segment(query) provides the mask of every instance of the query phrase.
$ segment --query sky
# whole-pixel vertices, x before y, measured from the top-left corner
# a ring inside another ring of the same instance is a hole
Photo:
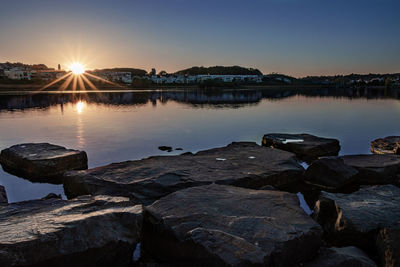
[[[200,0],[145,0],[81,1],[0,0],[0,62],[23,62],[28,64],[43,63],[55,68],[59,63],[64,67],[72,61],[81,61],[89,69],[115,67],[131,67],[171,72],[194,66],[236,65],[258,68],[265,74],[273,72],[283,73],[298,77],[310,75],[327,75],[357,73],[400,73],[400,0]]]

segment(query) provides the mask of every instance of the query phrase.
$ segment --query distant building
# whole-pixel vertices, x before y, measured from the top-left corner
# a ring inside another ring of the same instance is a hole
[[[156,69],[154,68],[153,67],[150,73],[151,77],[152,76],[156,75]]]
[[[59,64],[58,64],[58,71],[62,70],[61,69],[61,65]]]

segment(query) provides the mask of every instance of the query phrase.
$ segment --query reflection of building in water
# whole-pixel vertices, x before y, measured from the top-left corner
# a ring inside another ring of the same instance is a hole
[[[284,98],[296,95],[309,96],[360,98],[389,98],[400,99],[400,90],[394,89],[369,89],[365,88],[349,89],[310,88],[308,89],[278,89],[256,90],[232,90],[210,91],[197,90],[177,91],[159,91],[115,93],[103,93],[72,94],[66,93],[22,95],[3,95],[0,99],[0,110],[21,110],[31,108],[47,108],[51,106],[60,105],[61,112],[63,112],[63,104],[70,103],[80,103],[74,107],[78,112],[82,112],[86,104],[95,103],[110,105],[143,105],[152,102],[154,106],[158,101],[162,102],[171,101],[175,101],[183,103],[199,105],[208,105],[210,106],[222,104],[234,107],[241,105],[254,104],[258,103],[263,99],[277,99]]]

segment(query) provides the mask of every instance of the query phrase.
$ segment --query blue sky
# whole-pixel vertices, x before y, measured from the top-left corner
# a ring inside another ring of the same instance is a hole
[[[239,65],[258,68],[265,73],[279,72],[297,76],[345,73],[400,72],[400,1],[388,0],[271,0],[228,1],[222,0],[185,1],[181,0],[125,1],[6,1],[0,0],[0,61],[20,61],[28,63],[44,63],[54,67],[59,63],[63,65],[72,60],[81,60],[90,68],[117,67],[136,67],[148,70],[153,67],[171,72],[195,65]]]

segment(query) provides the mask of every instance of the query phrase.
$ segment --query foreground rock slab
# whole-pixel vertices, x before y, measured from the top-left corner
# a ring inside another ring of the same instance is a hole
[[[315,186],[325,191],[334,192],[351,190],[355,185],[357,176],[359,172],[358,170],[352,167],[345,164],[343,159],[335,157],[325,157],[314,161],[307,169],[305,172],[305,180]]]
[[[387,136],[389,137],[381,138],[377,139],[371,142],[371,152],[375,154],[395,154],[400,155],[400,136]]]
[[[14,203],[0,207],[0,267],[15,266],[127,266],[131,261],[134,248],[139,239],[139,233],[141,226],[141,205],[133,205],[127,198],[102,196],[93,197],[83,196],[76,199],[68,201],[57,199],[37,200]]]
[[[262,142],[263,146],[272,147],[292,152],[296,154],[299,158],[305,161],[310,162],[320,157],[325,156],[336,156],[340,150],[339,140],[335,139],[318,137],[313,135],[307,134],[292,134],[274,133],[264,135]]]
[[[372,185],[393,183],[397,182],[400,171],[400,156],[396,155],[390,155],[366,154],[364,155],[352,155],[344,156],[340,157],[346,165],[353,167],[359,171],[357,178],[359,184],[370,184]]]
[[[24,144],[15,145],[1,151],[0,156],[0,162],[4,170],[11,173],[33,181],[53,183],[63,183],[60,178],[65,171],[72,170],[78,170],[87,169],[87,154],[83,151],[68,149],[64,147],[47,143],[28,143]]]
[[[366,251],[375,254],[377,250],[375,245],[378,232],[383,229],[389,229],[398,226],[400,222],[400,188],[390,185],[382,185],[380,186],[368,186],[362,187],[359,191],[349,194],[332,193],[322,192],[320,197],[315,206],[315,219],[323,226],[325,234],[330,242],[339,245],[354,245],[362,248]]]
[[[211,266],[292,266],[297,263],[309,260],[316,254],[321,243],[321,227],[300,208],[298,197],[294,194],[279,191],[259,190],[253,190],[237,187],[213,184],[205,186],[195,187],[175,192],[144,208],[143,220],[143,248],[154,256],[169,263],[182,265]]]
[[[330,248],[321,248],[318,257],[314,260],[303,265],[305,267],[365,267],[375,267],[377,266],[364,252],[359,249],[355,247],[347,247],[337,248],[334,247]]]
[[[299,181],[304,170],[297,161],[294,154],[285,151],[263,147],[253,143],[239,142],[223,147],[202,151],[195,154],[187,153],[177,156],[163,156],[151,157],[143,160],[122,162],[83,171],[73,171],[65,174],[64,185],[65,192],[69,198],[79,195],[90,194],[96,195],[101,194],[121,195],[139,199],[142,203],[149,204],[160,198],[178,190],[195,186],[205,185],[213,183],[234,185],[249,188],[259,188],[266,185],[272,185],[278,188],[287,188]]]

